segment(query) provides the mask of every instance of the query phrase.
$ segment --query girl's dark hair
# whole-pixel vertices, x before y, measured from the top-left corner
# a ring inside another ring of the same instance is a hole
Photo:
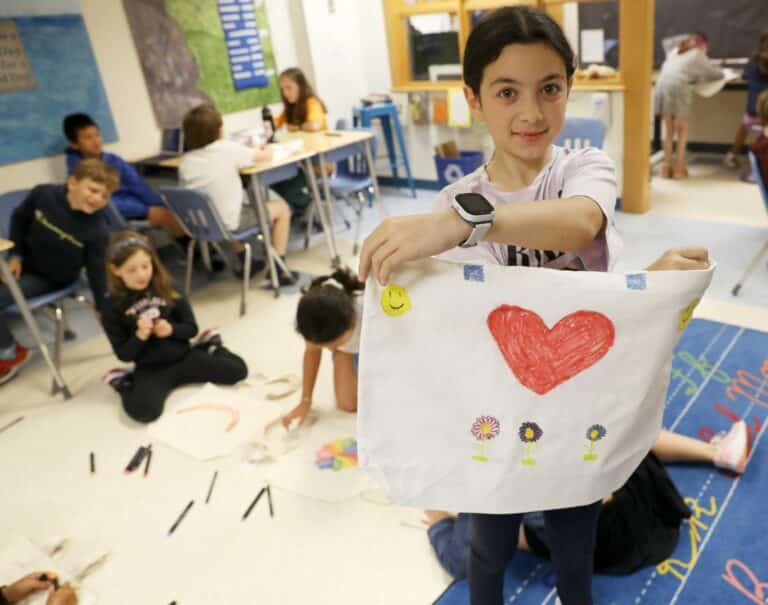
[[[107,252],[107,264],[119,268],[137,251],[142,250],[150,256],[153,269],[153,276],[150,285],[158,295],[169,302],[180,299],[181,295],[172,288],[170,276],[150,242],[146,237],[138,233],[130,231],[123,231],[114,234],[111,238]],[[122,279],[115,275],[111,270],[107,270],[108,290],[109,294],[114,297],[122,297],[128,294],[129,290],[124,283]]]
[[[324,344],[334,341],[355,325],[356,315],[354,300],[356,294],[364,289],[364,285],[349,268],[337,269],[333,274],[316,278],[304,292],[298,304],[296,319],[296,329],[305,340],[317,344]],[[335,281],[338,285],[327,283],[331,280]]]
[[[463,58],[463,80],[470,87],[476,96],[479,96],[484,70],[489,64],[497,60],[504,48],[511,44],[522,44],[545,43],[561,56],[565,65],[567,79],[571,78],[575,70],[575,58],[573,50],[559,25],[547,14],[537,9],[526,6],[502,7],[484,16],[476,25],[469,35]]]
[[[307,100],[314,96],[320,103],[323,108],[323,110],[327,112],[325,105],[316,95],[311,85],[300,68],[293,68],[289,68],[280,73],[280,77],[286,77],[291,79],[298,85],[299,91],[299,95],[296,103],[289,103],[281,91],[281,96],[285,110],[286,123],[297,126],[300,126],[306,122],[307,112]]]

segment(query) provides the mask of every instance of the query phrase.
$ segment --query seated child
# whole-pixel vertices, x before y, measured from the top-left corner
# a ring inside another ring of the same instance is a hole
[[[768,89],[759,96],[756,106],[757,110],[757,115],[764,128],[756,142],[750,146],[750,151],[755,155],[759,165],[761,174],[755,177],[762,176],[763,182],[768,188]]]
[[[107,203],[110,193],[119,186],[118,174],[99,160],[92,159],[80,162],[64,185],[50,184],[36,186],[12,214],[9,237],[16,245],[9,252],[8,265],[25,297],[34,297],[66,287],[76,281],[85,266],[96,307],[100,309],[106,289],[104,257],[108,233],[100,211]],[[4,317],[0,313],[0,384],[7,382],[17,374],[27,355],[27,349],[15,342]],[[0,310],[15,303],[7,285],[0,283]]]
[[[172,288],[169,275],[147,238],[137,233],[126,231],[114,235],[107,252],[108,286],[109,293],[103,308],[102,325],[119,360],[136,363],[133,371],[113,370],[104,375],[103,380],[118,391],[127,414],[136,421],[146,423],[156,420],[163,412],[165,400],[173,389],[186,384],[207,382],[232,385],[246,378],[248,370],[243,360],[223,347],[220,336],[214,331],[206,331],[192,344],[198,329],[192,309],[188,301]]]
[[[267,150],[250,148],[240,143],[224,138],[222,116],[213,105],[201,105],[187,112],[183,121],[184,139],[187,150],[178,169],[181,186],[201,190],[207,194],[218,211],[226,228],[230,230],[244,229],[257,224],[256,211],[248,202],[240,177],[239,170],[256,162],[269,160],[271,153]],[[291,210],[284,200],[268,200],[265,205],[272,225],[271,237],[273,246],[284,261],[290,230]],[[298,275],[292,272],[288,274],[280,268],[277,281],[282,285],[294,283]],[[265,267],[265,260],[252,258],[251,273],[257,273]],[[245,254],[243,244],[234,243],[233,248],[242,262]]]
[[[63,122],[63,129],[69,145],[66,151],[67,169],[70,174],[82,159],[94,158],[99,159],[116,170],[120,176],[120,187],[112,195],[111,200],[123,217],[129,220],[148,220],[150,225],[168,228],[176,238],[183,236],[184,232],[169,209],[165,205],[162,199],[138,174],[135,169],[118,155],[103,151],[103,142],[98,125],[87,114],[77,113],[66,116]]]

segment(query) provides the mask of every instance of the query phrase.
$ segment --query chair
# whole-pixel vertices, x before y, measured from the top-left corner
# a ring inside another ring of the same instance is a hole
[[[108,230],[113,233],[131,229],[131,226],[111,201],[109,201],[102,212]]]
[[[768,187],[762,174],[757,158],[751,150],[748,153],[751,169],[755,176],[761,196],[767,212],[768,212]],[[741,290],[742,286],[747,280],[768,252],[768,240],[754,258],[741,278],[732,289],[732,295],[737,296]]]
[[[263,242],[263,237],[260,227],[254,226],[242,230],[232,231],[226,228],[217,210],[213,205],[207,195],[198,190],[176,187],[161,189],[167,204],[187,233],[190,239],[187,249],[186,270],[184,289],[185,295],[190,296],[194,249],[197,242],[204,244],[210,243],[216,245],[222,242],[242,242],[245,248],[245,255],[240,307],[240,317],[246,313],[246,298],[250,275],[252,251],[251,244],[247,240],[254,237]],[[224,259],[229,258],[224,254]]]
[[[565,126],[553,144],[570,149],[577,149],[589,147],[602,148],[604,141],[606,128],[604,124],[601,120],[593,118],[566,118]]]
[[[325,153],[326,160],[337,161],[333,176],[329,180],[329,185],[334,198],[342,200],[353,209],[357,217],[353,249],[353,254],[357,254],[359,247],[359,240],[362,221],[362,214],[366,204],[370,207],[374,198],[374,193],[371,166],[369,168],[362,145],[351,146]],[[350,130],[348,121],[342,118],[337,121],[336,130]],[[371,142],[371,153],[375,158],[377,142],[375,134]],[[354,128],[353,130],[371,131],[364,128]],[[350,227],[349,222],[344,218],[346,225]]]
[[[54,365],[59,372],[61,363],[62,344],[64,340],[71,340],[76,337],[75,333],[67,328],[66,309],[62,302],[69,298],[88,305],[84,296],[79,294],[80,286],[79,280],[65,287],[39,296],[27,298],[27,305],[31,311],[42,309],[49,311],[55,327],[54,356]],[[29,190],[16,190],[0,195],[0,235],[7,236],[10,232],[11,219],[14,211],[27,197]],[[22,310],[14,304],[1,309],[1,313],[12,315],[22,315]],[[61,390],[68,391],[65,383],[61,388],[54,379],[51,391],[53,395]]]

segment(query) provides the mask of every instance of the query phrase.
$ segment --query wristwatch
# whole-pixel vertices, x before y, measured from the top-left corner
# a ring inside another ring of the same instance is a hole
[[[484,237],[492,225],[494,216],[494,206],[484,197],[477,193],[463,193],[455,196],[451,207],[455,210],[460,217],[473,228],[469,236],[460,246],[465,248],[476,246]]]

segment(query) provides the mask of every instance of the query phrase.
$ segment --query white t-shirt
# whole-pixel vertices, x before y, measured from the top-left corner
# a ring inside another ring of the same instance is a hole
[[[358,293],[355,297],[354,303],[355,313],[355,326],[351,338],[345,344],[338,347],[338,350],[350,354],[358,354],[360,346],[361,327],[361,323],[363,307],[363,293]]]
[[[231,230],[238,228],[244,195],[239,173],[241,169],[253,163],[253,150],[242,144],[226,139],[219,139],[206,146],[184,154],[179,167],[180,186],[202,190],[209,196],[221,216],[226,227]]]
[[[512,192],[499,191],[489,179],[485,167],[481,167],[442,190],[435,201],[434,210],[443,210],[451,207],[455,195],[472,192],[481,194],[493,205],[525,202],[581,196],[589,197],[598,204],[606,218],[606,227],[591,243],[574,253],[564,253],[560,251],[536,250],[487,242],[481,242],[473,248],[456,247],[437,257],[452,261],[553,268],[569,267],[597,271],[608,271],[614,263],[622,245],[613,223],[617,191],[613,162],[602,150],[591,148],[572,150],[553,146],[551,160],[528,187]]]

